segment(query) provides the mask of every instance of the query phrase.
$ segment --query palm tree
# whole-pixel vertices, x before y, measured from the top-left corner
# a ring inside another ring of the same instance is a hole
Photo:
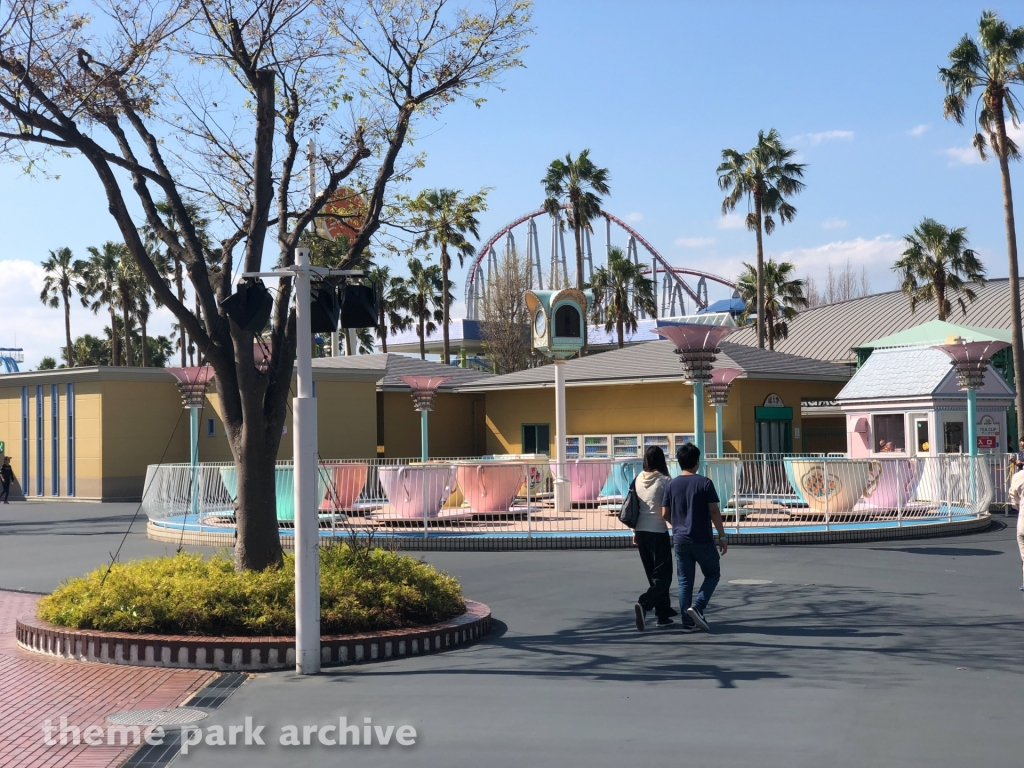
[[[450,293],[449,272],[451,268],[450,247],[458,254],[460,267],[464,265],[465,258],[474,254],[475,249],[466,238],[467,233],[479,240],[477,213],[486,210],[487,188],[462,199],[461,190],[443,189],[424,190],[408,204],[413,216],[413,226],[423,231],[413,244],[415,248],[439,247],[441,255],[440,262],[442,277],[442,295]],[[443,342],[442,362],[447,366],[450,358],[449,325],[449,308],[447,302],[444,307],[442,324]]]
[[[734,210],[742,199],[747,198],[748,212],[745,221],[746,227],[756,233],[757,257],[757,299],[754,305],[760,307],[765,305],[765,274],[762,233],[771,235],[775,227],[775,215],[782,225],[794,219],[797,210],[785,199],[802,191],[805,185],[800,181],[806,165],[792,162],[795,151],[784,146],[776,129],[772,128],[767,135],[759,130],[756,146],[744,154],[732,149],[722,150],[722,162],[717,169],[719,188],[728,193],[722,204],[722,216]],[[757,316],[758,347],[765,348],[765,320],[759,312]]]
[[[74,363],[73,345],[70,328],[70,301],[73,290],[81,297],[87,293],[86,276],[87,265],[85,261],[73,258],[71,248],[63,247],[50,252],[50,257],[41,263],[45,273],[43,288],[40,294],[40,302],[57,309],[63,302],[66,339],[66,362],[68,367],[73,367]]]
[[[91,245],[88,249],[90,255],[87,268],[87,296],[92,299],[91,304],[84,295],[81,302],[96,314],[103,306],[107,307],[110,315],[111,341],[111,365],[118,367],[121,363],[119,335],[116,330],[118,326],[116,312],[119,299],[118,286],[118,272],[121,259],[127,252],[126,245],[107,241],[100,250]]]
[[[589,157],[589,149],[583,149],[574,161],[569,153],[564,161],[557,159],[551,162],[542,181],[547,198],[543,201],[543,209],[561,222],[562,205],[567,206],[568,224],[574,233],[576,262],[576,288],[582,291],[584,286],[583,265],[583,231],[593,232],[591,222],[600,215],[601,198],[597,196],[610,194],[608,183],[608,169],[596,167]]]
[[[951,310],[950,294],[954,294],[963,314],[967,314],[967,302],[975,301],[976,295],[964,280],[983,286],[985,271],[975,252],[967,247],[966,227],[950,229],[931,218],[924,218],[911,235],[904,238],[908,246],[892,269],[901,273],[903,292],[909,295],[912,313],[919,302],[935,300],[939,320],[945,321]]]
[[[594,291],[593,322],[597,324],[604,320],[606,332],[610,332],[614,326],[617,332],[618,348],[624,348],[624,332],[627,328],[632,334],[637,331],[638,319],[634,310],[638,307],[653,317],[658,313],[653,281],[644,275],[640,266],[632,262],[619,247],[613,246],[608,250],[608,265],[596,269],[588,286]]]
[[[124,336],[125,366],[132,366],[137,362],[133,354],[133,319],[138,310],[140,289],[144,279],[133,257],[123,245],[124,251],[119,261],[116,273],[116,283],[117,293],[121,306],[124,329]]]
[[[366,280],[376,288],[378,302],[378,325],[375,331],[381,344],[381,351],[387,354],[387,340],[390,325],[391,334],[406,330],[412,325],[413,319],[405,313],[409,306],[409,297],[405,280],[398,276],[392,276],[388,266],[380,265],[369,268],[366,272]]]
[[[1006,116],[1007,111],[1014,127],[1020,127],[1017,99],[1009,87],[1024,82],[1024,27],[1011,28],[993,12],[985,11],[979,20],[978,44],[966,34],[949,54],[950,66],[938,69],[947,92],[944,102],[944,115],[962,125],[967,107],[975,88],[980,89],[980,108],[975,111],[976,130],[973,141],[982,158],[986,159],[986,145],[990,146],[998,158],[1001,176],[1009,271],[1010,309],[1016,402],[1017,434],[1024,435],[1024,336],[1022,330],[1018,261],[1009,160],[1021,158],[1017,146],[1007,135]]]
[[[766,326],[768,349],[774,350],[774,342],[788,337],[788,322],[796,316],[799,310],[808,307],[808,301],[804,293],[804,280],[794,279],[795,265],[790,262],[777,263],[769,258],[763,267],[762,280],[764,300],[761,311],[757,310],[758,274],[754,266],[744,262],[745,272],[738,278],[737,285],[741,297],[747,306],[740,320],[745,323],[751,312],[756,312],[759,319],[763,316]]]
[[[409,295],[409,309],[416,324],[419,339],[421,359],[425,359],[425,336],[436,331],[437,327],[435,323],[443,320],[443,310],[439,307],[442,303],[442,281],[441,270],[438,265],[425,266],[418,258],[410,258],[408,262],[410,276],[405,280],[406,290]],[[453,298],[449,295],[449,301]]]

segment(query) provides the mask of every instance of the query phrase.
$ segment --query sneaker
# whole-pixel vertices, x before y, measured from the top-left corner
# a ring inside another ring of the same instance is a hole
[[[646,612],[639,602],[634,605],[635,613],[635,621],[637,630],[642,632],[645,628],[645,614]]]
[[[680,628],[681,633],[692,633],[700,631],[696,625],[692,623],[687,624],[683,623]]]
[[[656,623],[656,628],[664,628],[675,625],[675,623],[672,618],[666,617],[662,618],[659,618]]]
[[[697,627],[704,631],[709,631],[709,627],[702,612],[698,609],[692,606],[686,610],[687,614],[693,621]]]
[[[679,615],[678,611],[670,607],[665,615],[670,618],[675,617]]]

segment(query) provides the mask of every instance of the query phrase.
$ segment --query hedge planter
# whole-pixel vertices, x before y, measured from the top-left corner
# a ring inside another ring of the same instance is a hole
[[[218,637],[142,634],[73,629],[54,625],[33,616],[24,616],[16,622],[16,634],[18,645],[29,651],[58,658],[88,662],[157,667],[249,671],[293,668],[295,664],[295,637]],[[458,617],[431,625],[352,635],[324,636],[321,640],[321,665],[330,666],[388,660],[450,650],[479,639],[490,631],[491,613],[487,605],[466,599],[466,612]]]

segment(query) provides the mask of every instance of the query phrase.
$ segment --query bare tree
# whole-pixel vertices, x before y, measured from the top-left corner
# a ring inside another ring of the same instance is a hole
[[[819,289],[814,278],[808,275],[804,279],[804,290],[808,308],[862,297],[872,294],[867,268],[863,265],[859,272],[853,268],[848,259],[845,266],[839,271],[830,264],[827,269],[824,288]]]
[[[510,373],[530,367],[531,351],[529,325],[529,315],[524,296],[531,286],[530,262],[514,249],[499,256],[496,268],[488,272],[482,307],[481,333],[485,343],[485,351],[499,373]]]
[[[98,22],[62,0],[10,0],[0,15],[0,155],[25,167],[37,167],[44,156],[82,155],[97,176],[126,246],[162,304],[168,307],[215,373],[224,422],[238,476],[236,565],[258,570],[281,562],[273,470],[286,414],[296,345],[291,279],[281,280],[274,305],[265,364],[256,365],[254,334],[230,320],[220,305],[232,292],[235,274],[263,269],[268,245],[283,268],[292,266],[299,235],[339,189],[352,190],[361,203],[361,219],[344,263],[355,261],[379,231],[390,186],[421,161],[399,157],[415,122],[464,97],[480,105],[479,89],[518,65],[529,30],[529,0],[486,0],[484,12],[452,6],[445,0],[121,0],[102,7]],[[139,213],[173,255],[182,260],[194,289],[197,309],[194,313],[164,281],[146,246],[133,215]],[[212,217],[210,234],[220,243],[219,262],[214,268],[205,261],[196,210]],[[317,190],[311,201],[304,176],[306,140],[317,137]],[[159,209],[166,199],[174,227]]]

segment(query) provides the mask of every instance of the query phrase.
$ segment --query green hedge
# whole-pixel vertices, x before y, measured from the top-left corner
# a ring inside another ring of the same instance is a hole
[[[37,616],[54,624],[80,629],[182,635],[294,635],[294,556],[286,553],[283,567],[259,572],[236,572],[231,560],[222,554],[205,559],[199,554],[180,553],[174,556],[115,564],[101,587],[106,565],[87,575],[64,582],[55,592],[38,601]],[[459,582],[422,561],[381,549],[353,548],[346,544],[321,550],[321,633],[344,634],[408,627],[446,620],[466,612]]]

